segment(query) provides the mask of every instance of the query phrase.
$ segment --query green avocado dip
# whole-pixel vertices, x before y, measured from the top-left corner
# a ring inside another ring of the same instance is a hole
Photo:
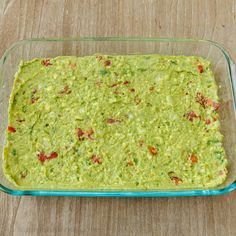
[[[209,61],[200,57],[188,56],[134,55],[121,56],[117,55],[93,55],[84,57],[64,56],[48,59],[39,58],[21,63],[17,72],[10,100],[9,111],[9,125],[7,129],[7,141],[4,151],[4,172],[8,179],[16,185],[22,188],[55,188],[78,189],[164,189],[205,188],[219,186],[225,179],[227,174],[225,152],[222,146],[223,136],[220,132],[220,125],[218,111],[220,107],[216,85]]]

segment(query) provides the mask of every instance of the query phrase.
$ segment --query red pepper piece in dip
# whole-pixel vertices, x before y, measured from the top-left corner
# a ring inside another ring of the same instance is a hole
[[[207,98],[206,98],[199,92],[197,92],[196,95],[195,99],[197,103],[198,102],[203,108],[207,108],[205,107],[207,106],[209,102]]]
[[[204,69],[202,65],[198,65],[197,68],[197,69],[199,73],[203,73]]]
[[[80,128],[78,128],[77,131],[77,136],[80,141],[81,139],[84,134],[83,130]]]
[[[46,67],[52,65],[52,62],[51,64],[50,59],[44,59],[46,60],[42,60],[41,64]]]
[[[176,176],[170,176],[170,178],[173,182],[174,180],[175,185],[179,185],[180,184],[183,182],[182,179]]]
[[[111,61],[110,60],[106,60],[105,62],[104,60],[104,66],[110,66],[111,65]]]
[[[157,155],[157,153],[158,153],[156,148],[154,147],[149,145],[148,148],[151,154],[153,155]]]
[[[43,164],[46,160],[53,159],[58,157],[58,153],[56,152],[52,152],[48,157],[44,152],[40,152],[38,155],[38,157],[39,161]]]
[[[92,128],[89,128],[87,132],[88,137],[90,140],[94,140],[95,139],[91,136],[95,133],[94,132]]]
[[[43,164],[47,159],[47,157],[44,152],[40,152],[38,155],[38,157],[39,161]]]
[[[212,122],[211,121],[210,119],[206,119],[205,122],[206,125],[208,125]]]
[[[14,127],[10,126],[9,125],[7,129],[9,133],[15,133],[16,131],[16,129]]]
[[[212,107],[213,105],[214,110],[217,111],[220,109],[220,104],[216,102],[213,102]]]
[[[128,85],[130,82],[126,80],[126,81],[123,82],[123,85]]]
[[[100,164],[102,163],[102,159],[101,161],[100,157],[96,156],[98,155],[93,154],[91,158],[92,161],[95,165],[95,163]]]
[[[169,173],[168,171],[168,175],[170,178],[175,184],[176,185],[178,185],[183,182],[181,178],[177,177],[175,173],[172,171],[170,171]]]
[[[73,70],[75,70],[77,66],[76,63],[69,63],[70,68]]]
[[[208,106],[212,106],[213,104],[213,103],[212,99],[208,98],[206,102],[207,107]]]
[[[195,154],[191,154],[189,158],[189,160],[193,163],[197,163],[198,162],[198,158]]]
[[[187,114],[187,119],[192,122],[194,118],[198,118],[198,117],[194,111],[192,111]]]
[[[132,160],[128,160],[127,165],[129,166],[133,166],[133,161]]]
[[[58,157],[58,153],[56,152],[52,152],[48,158],[46,159],[53,159]]]
[[[71,92],[71,91],[68,85],[65,85],[62,91],[60,91],[60,94],[70,94]]]
[[[200,92],[197,92],[196,95],[195,99],[196,101],[197,102],[204,108],[211,106],[212,106],[215,111],[218,111],[220,108],[220,103],[219,103],[212,101],[212,99],[204,97]]]
[[[115,123],[120,122],[119,120],[111,118],[108,118],[106,121],[106,123],[111,124]]]
[[[116,87],[120,85],[120,82],[116,83],[115,83],[110,86],[111,88]]]

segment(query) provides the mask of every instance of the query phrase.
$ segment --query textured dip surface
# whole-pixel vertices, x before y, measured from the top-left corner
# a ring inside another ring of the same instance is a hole
[[[42,188],[117,189],[170,189],[215,187],[224,181],[227,174],[225,152],[222,146],[223,136],[220,132],[220,125],[218,113],[220,106],[217,94],[217,88],[209,61],[200,57],[147,55],[112,56],[108,55],[94,55],[83,57],[64,56],[50,59],[35,59],[31,61],[22,62],[16,75],[9,106],[9,125],[7,129],[7,141],[4,152],[4,172],[10,181],[23,188]]]

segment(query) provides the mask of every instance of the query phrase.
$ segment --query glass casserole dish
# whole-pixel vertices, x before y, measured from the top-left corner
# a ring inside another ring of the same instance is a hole
[[[97,196],[140,197],[177,196],[186,196],[217,195],[232,191],[236,186],[236,162],[234,159],[236,140],[233,130],[235,122],[235,65],[227,52],[217,43],[205,40],[185,39],[169,39],[147,38],[115,38],[91,37],[89,38],[41,39],[34,39],[19,41],[12,45],[3,55],[0,62],[1,83],[0,88],[0,130],[0,153],[2,154],[4,145],[6,141],[5,133],[8,123],[8,111],[9,99],[14,80],[14,74],[18,71],[18,66],[21,60],[30,60],[34,58],[49,58],[64,55],[72,56],[70,55],[81,56],[92,55],[96,53],[109,54],[149,54],[199,56],[206,58],[212,62],[212,68],[216,81],[219,88],[218,93],[222,107],[220,111],[221,132],[225,135],[223,144],[229,164],[228,165],[228,176],[225,182],[216,188],[212,189],[160,190],[137,191],[125,190],[117,191],[78,189],[24,189],[16,187],[6,179],[3,173],[2,163],[0,163],[0,189],[5,192],[14,195],[76,196]]]

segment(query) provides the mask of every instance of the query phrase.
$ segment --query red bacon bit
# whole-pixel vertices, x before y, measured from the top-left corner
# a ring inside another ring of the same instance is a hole
[[[100,157],[96,156],[98,155],[93,154],[91,158],[92,161],[95,165],[95,163],[100,164],[102,163],[102,159],[101,161]]]
[[[204,70],[202,65],[198,65],[197,68],[199,73],[203,73]]]
[[[133,161],[132,160],[128,160],[127,165],[129,166],[133,166]]]
[[[135,92],[135,90],[136,89],[132,88],[128,90],[131,92]]]
[[[9,125],[7,129],[9,133],[15,133],[16,131],[16,129],[14,127],[10,126]]]
[[[77,131],[77,136],[80,141],[81,139],[84,134],[83,130],[80,128],[78,128]]]
[[[191,157],[190,155],[189,160],[193,163],[197,163],[198,161],[198,159],[196,155],[195,154],[191,154]]]
[[[151,154],[153,155],[157,155],[157,153],[158,153],[156,148],[154,147],[149,145],[148,148]]]
[[[58,157],[58,153],[56,152],[52,152],[49,157],[46,158],[49,159],[53,159]]]
[[[39,161],[43,164],[47,159],[47,157],[44,152],[40,152],[38,155],[38,157]]]
[[[106,66],[110,66],[111,65],[111,61],[110,60],[106,60],[105,62],[104,60],[104,65]]]
[[[88,128],[90,129],[87,131],[88,138],[91,140],[93,140],[95,139],[91,136],[95,133],[94,132],[92,128]]]
[[[208,125],[212,122],[211,121],[210,119],[206,119],[205,122],[206,125]]]
[[[194,111],[192,111],[187,114],[187,119],[192,122],[194,118],[198,118],[198,117]]]
[[[218,111],[220,108],[220,104],[215,102],[214,101],[212,105],[215,111]]]
[[[41,64],[46,67],[52,65],[52,62],[51,64],[50,59],[44,59],[46,60],[42,60]]]
[[[126,80],[126,81],[123,82],[123,85],[128,85],[130,82]]]
[[[175,182],[175,185],[178,185],[182,183],[183,182],[182,179],[176,176],[170,176],[170,179]]]

